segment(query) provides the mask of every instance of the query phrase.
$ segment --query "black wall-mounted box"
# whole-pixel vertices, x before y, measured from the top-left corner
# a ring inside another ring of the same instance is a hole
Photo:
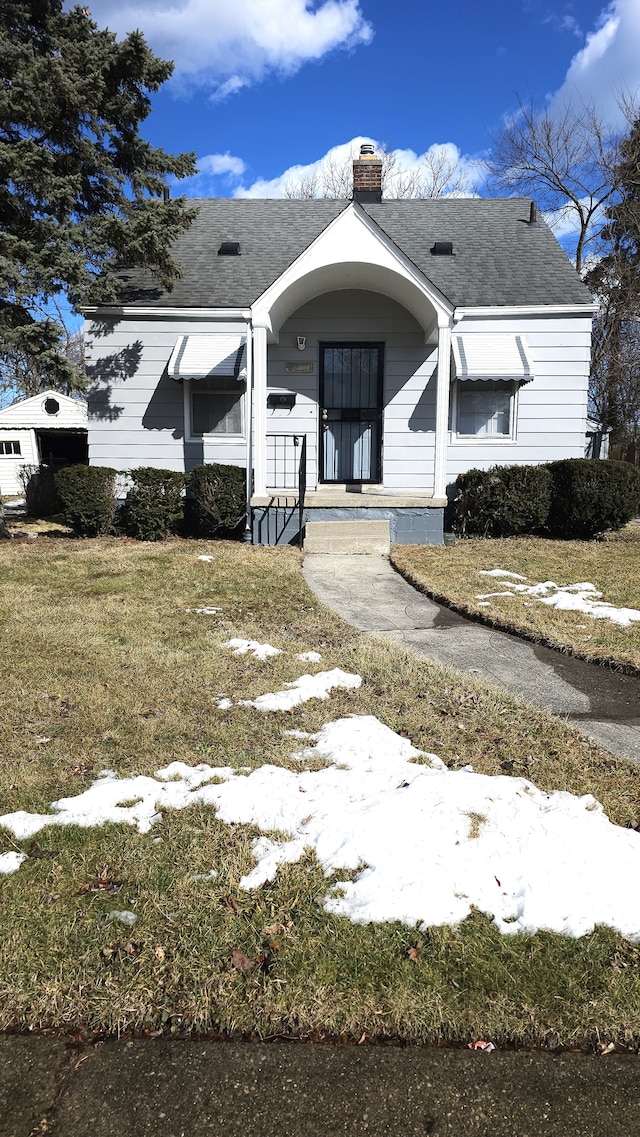
[[[267,401],[268,408],[273,409],[282,409],[291,410],[295,406],[296,400],[296,394],[293,392],[273,392],[268,394]]]

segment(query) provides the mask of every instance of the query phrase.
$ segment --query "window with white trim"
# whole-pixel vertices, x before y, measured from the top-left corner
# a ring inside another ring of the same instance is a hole
[[[456,433],[458,437],[511,439],[513,430],[514,402],[515,387],[513,383],[502,381],[487,381],[479,380],[459,382],[457,386]]]
[[[191,435],[196,438],[204,435],[239,436],[243,434],[243,411],[245,383],[230,377],[209,377],[190,382]]]
[[[5,456],[14,457],[21,456],[21,445],[19,440],[5,440],[0,442],[0,457]]]

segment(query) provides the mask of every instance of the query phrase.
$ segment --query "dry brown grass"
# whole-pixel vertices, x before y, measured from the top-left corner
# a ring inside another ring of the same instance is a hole
[[[558,611],[524,596],[491,597],[489,608],[478,603],[477,594],[500,591],[498,581],[478,575],[479,571],[499,568],[525,575],[530,583],[552,580],[561,586],[589,580],[602,593],[604,600],[618,607],[640,608],[640,524],[631,524],[619,533],[611,534],[600,542],[554,541],[535,538],[475,539],[460,541],[453,547],[413,546],[394,546],[392,560],[400,572],[429,595],[452,605],[461,612],[584,658],[633,671],[640,670],[640,622],[622,628],[605,619],[593,619],[580,613]]]
[[[568,727],[482,684],[360,635],[319,604],[303,583],[297,551],[175,541],[150,546],[123,540],[39,540],[0,546],[4,665],[0,811],[46,809],[51,800],[84,790],[102,768],[149,774],[174,759],[224,765],[291,764],[288,729],[317,730],[323,723],[349,713],[372,713],[454,767],[471,762],[479,772],[525,774],[543,788],[594,793],[618,823],[640,816],[640,769],[615,760]],[[85,1024],[107,1030],[139,1029],[256,1031],[262,1035],[323,1030],[360,1037],[396,1034],[415,1040],[492,1038],[523,1042],[585,1042],[599,1035],[640,1043],[639,950],[603,928],[577,942],[550,935],[502,937],[486,917],[476,914],[457,928],[411,929],[396,924],[362,927],[326,913],[320,903],[330,884],[314,859],[282,868],[273,886],[246,894],[237,883],[251,866],[252,826],[223,824],[206,808],[195,807],[166,816],[147,836],[125,827],[45,829],[19,873],[0,879],[0,1026]],[[285,715],[258,715],[249,708],[216,709],[218,696],[249,697],[274,689],[301,674],[297,651],[321,650],[323,668],[338,666],[363,676],[360,690],[337,692],[328,703],[310,702]],[[272,642],[284,652],[265,664],[220,650],[221,641],[235,635]],[[122,883],[117,894],[82,890],[107,866],[107,876]],[[110,909],[133,909],[139,920],[131,930],[107,921]],[[0,851],[32,848],[1,831]],[[246,974],[232,964],[234,947],[254,964]],[[186,608],[221,606],[218,617],[198,616]],[[221,871],[215,880],[192,879],[215,865]],[[478,814],[468,820],[474,833],[483,823]],[[214,555],[212,564],[197,561],[198,553]],[[414,959],[406,951],[420,940]]]

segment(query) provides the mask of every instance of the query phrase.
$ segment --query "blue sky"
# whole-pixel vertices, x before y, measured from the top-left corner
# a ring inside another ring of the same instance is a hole
[[[92,18],[121,34],[139,26],[158,55],[176,60],[176,75],[154,99],[154,110],[142,129],[150,141],[171,151],[196,150],[201,174],[183,188],[190,196],[278,196],[291,178],[290,167],[318,163],[335,146],[345,153],[363,136],[398,151],[400,165],[407,168],[431,147],[445,144],[466,170],[487,150],[491,135],[521,99],[544,106],[568,93],[593,101],[606,116],[616,119],[616,93],[640,88],[640,0],[579,0],[490,0],[485,4],[463,0],[440,4],[418,0],[258,0],[92,0]]]

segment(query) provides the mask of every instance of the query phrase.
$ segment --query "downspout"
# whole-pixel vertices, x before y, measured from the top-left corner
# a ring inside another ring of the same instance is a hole
[[[253,478],[253,447],[252,443],[253,437],[253,391],[254,381],[253,372],[252,329],[250,320],[246,322],[246,354],[247,376],[247,406],[246,410],[247,418],[246,459],[246,509],[245,526],[243,534],[243,541],[248,544],[253,542],[251,505]]]

